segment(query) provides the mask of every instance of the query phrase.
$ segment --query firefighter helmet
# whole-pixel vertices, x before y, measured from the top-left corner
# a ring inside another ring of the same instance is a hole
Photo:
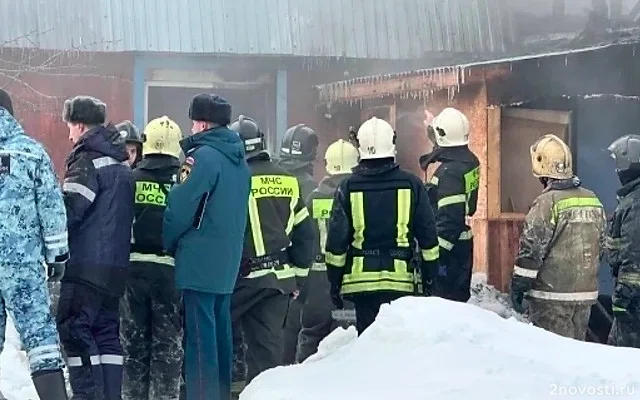
[[[615,161],[616,171],[620,172],[632,169],[638,169],[640,166],[640,135],[632,134],[620,137],[609,145],[608,150],[611,156]]]
[[[446,108],[433,119],[427,129],[429,138],[437,147],[454,147],[467,145],[469,141],[470,126],[468,118],[461,112],[454,108]]]
[[[333,175],[350,173],[352,168],[357,166],[359,154],[357,149],[349,142],[343,139],[339,139],[328,147],[325,153],[326,169],[329,175]]]
[[[358,147],[361,159],[377,159],[395,157],[396,153],[396,134],[392,126],[386,121],[376,117],[372,117],[361,125],[354,140]]]
[[[311,163],[317,158],[317,149],[319,144],[319,140],[315,131],[305,124],[299,124],[289,128],[285,133],[283,137],[279,154],[279,158],[282,160],[295,160],[304,163]]]
[[[530,148],[533,175],[538,178],[568,179],[573,177],[572,156],[569,147],[558,137],[552,134],[547,134],[538,139]]]
[[[264,136],[257,122],[252,118],[240,115],[236,121],[231,124],[230,129],[238,133],[241,139],[243,140],[246,154],[256,153],[265,150],[265,145]]]
[[[144,140],[142,153],[144,157],[151,154],[162,154],[178,158],[180,158],[181,149],[180,142],[182,139],[182,133],[180,127],[172,120],[165,116],[150,121],[144,129]]]
[[[127,144],[128,143],[143,144],[143,140],[137,127],[129,120],[126,120],[116,125],[116,128],[120,134],[125,140]]]

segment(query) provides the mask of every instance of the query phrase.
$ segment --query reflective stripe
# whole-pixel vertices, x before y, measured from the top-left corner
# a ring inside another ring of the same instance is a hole
[[[463,203],[466,203],[466,195],[464,194],[458,194],[456,195],[455,195],[444,197],[438,201],[438,208],[442,208],[451,205]]]
[[[318,271],[318,272],[327,270],[326,264],[322,263],[313,263],[311,269],[311,271]]]
[[[290,235],[293,229],[295,221],[295,211],[299,198],[292,198],[289,204],[290,212],[289,211],[289,216],[285,230],[287,236],[291,236]]]
[[[120,355],[100,355],[100,362],[101,364],[114,365],[123,365],[124,363],[124,357]]]
[[[68,247],[68,234],[66,230],[62,233],[43,237],[44,239],[46,248],[51,250],[56,249],[64,248]]]
[[[250,196],[249,199],[249,218],[253,241],[254,249],[256,257],[260,257],[266,254],[262,232],[260,219],[257,205],[257,201],[254,197]]]
[[[344,267],[346,263],[346,254],[339,255],[328,252],[326,252],[325,255],[325,260],[327,264],[338,267]]]
[[[92,160],[95,169],[98,169],[106,167],[112,165],[128,165],[127,161],[120,162],[113,158],[108,156],[103,156]]]
[[[566,210],[573,208],[604,208],[598,198],[592,197],[584,197],[580,198],[567,198],[560,200],[553,205],[551,223],[555,223],[560,213]]]
[[[424,261],[434,261],[438,259],[439,257],[439,246],[432,247],[434,248],[423,250],[421,251],[422,257]]]
[[[52,242],[65,241],[68,239],[68,233],[66,230],[62,233],[46,236],[44,237],[44,241],[48,243],[48,242]]]
[[[454,244],[440,237],[438,237],[439,248],[440,247],[441,247],[449,251],[452,251]]]
[[[76,193],[81,195],[86,198],[89,202],[93,202],[96,196],[96,194],[92,190],[85,186],[81,184],[72,182],[64,182],[63,185],[63,191],[71,193]]]
[[[325,219],[319,219],[315,220],[317,221],[319,231],[320,251],[321,254],[325,254],[325,249],[327,237],[327,220]]]
[[[293,225],[295,226],[297,225],[306,219],[309,215],[308,209],[305,207],[295,214],[294,219]]]
[[[612,311],[615,312],[625,312],[628,310],[626,309],[621,307],[613,306],[612,307]],[[605,313],[605,315],[608,315],[608,313]]]
[[[67,360],[66,365],[69,367],[81,367],[83,366],[82,359],[81,357],[68,357]],[[98,355],[93,355],[91,356],[90,357],[90,364],[93,365],[100,365],[100,356]]]
[[[534,290],[529,290],[527,293],[529,297],[547,300],[564,301],[570,302],[573,301],[577,302],[580,301],[584,301],[597,300],[598,296],[598,291],[588,292],[562,293]]]
[[[292,269],[295,276],[298,277],[307,277],[309,273],[309,269],[307,268],[294,267]]]
[[[403,260],[394,260],[394,271],[364,271],[364,257],[354,257],[351,272],[343,276],[341,293],[346,294],[386,290],[413,293],[414,289],[414,278],[413,273],[408,271],[407,262]]]
[[[362,249],[363,244],[364,240],[364,236],[365,224],[364,215],[363,192],[352,192],[350,194],[351,210],[353,227],[354,231],[352,245],[354,247],[357,249]]]
[[[45,360],[56,359],[62,360],[62,356],[60,348],[58,345],[46,345],[44,346],[40,346],[33,349],[28,352],[27,355],[28,356],[30,365],[34,365]]]
[[[397,232],[396,243],[397,247],[402,248],[409,247],[409,240],[408,236],[411,206],[411,189],[397,189],[397,213],[396,226]]]
[[[437,186],[439,183],[439,178],[437,176],[433,176],[430,180],[429,183],[430,183]]]
[[[275,275],[276,279],[281,280],[295,278],[296,274],[295,269],[288,264],[285,264],[278,267],[278,269],[274,268],[255,271],[250,273],[246,278],[251,279],[259,278],[271,274]]]
[[[469,240],[473,238],[473,233],[471,229],[461,232],[460,237],[459,235],[459,240]]]
[[[640,285],[640,273],[632,272],[623,272],[618,275],[617,282],[620,283],[626,283],[634,285]]]
[[[538,270],[535,270],[523,268],[516,265],[514,265],[513,270],[513,274],[516,275],[529,278],[537,278],[538,272]]]
[[[170,256],[162,256],[154,254],[146,254],[134,252],[130,254],[130,262],[148,262],[167,265],[170,266],[174,266],[175,264],[174,258]]]
[[[605,240],[605,244],[606,248],[613,250],[616,250],[620,248],[622,243],[622,239],[620,238],[614,238],[610,236],[607,236]]]

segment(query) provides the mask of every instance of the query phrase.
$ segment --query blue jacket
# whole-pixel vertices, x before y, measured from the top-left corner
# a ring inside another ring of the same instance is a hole
[[[0,107],[0,207],[2,214],[0,221],[0,265],[14,265],[22,263],[36,263],[60,261],[66,260],[68,254],[66,216],[61,190],[49,156],[41,144],[25,134],[22,127],[4,108]]]
[[[175,257],[176,281],[177,288],[219,294],[232,294],[240,267],[246,223],[251,174],[244,157],[244,145],[237,133],[225,127],[218,127],[194,135],[180,142],[186,157],[179,174],[178,184],[174,185],[168,196],[168,204],[164,214],[163,239],[165,249]]]
[[[124,140],[111,124],[107,127],[100,126],[85,133],[78,142],[66,160],[66,172],[63,187],[68,220],[70,255],[64,281],[86,283],[115,296],[122,295],[128,267],[132,226],[134,211],[134,197],[135,185],[132,173],[125,161],[128,157]]]

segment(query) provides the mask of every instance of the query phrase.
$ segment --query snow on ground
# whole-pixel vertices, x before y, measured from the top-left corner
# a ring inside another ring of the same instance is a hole
[[[483,276],[475,276],[474,281],[474,297],[468,304],[456,303],[437,298],[405,297],[382,307],[375,323],[358,339],[354,328],[336,330],[320,344],[319,352],[300,365],[275,368],[260,375],[241,393],[240,400],[343,400],[365,399],[369,400],[406,399],[416,400],[443,399],[503,400],[507,399],[536,400],[567,396],[578,399],[627,398],[640,398],[640,375],[637,370],[638,349],[618,348],[567,339],[522,322],[509,307],[505,296],[482,284]]]
[[[20,340],[12,322],[9,317],[6,332],[6,339],[3,352],[0,357],[0,389],[8,400],[38,400],[39,398],[31,381],[26,353],[20,350]]]

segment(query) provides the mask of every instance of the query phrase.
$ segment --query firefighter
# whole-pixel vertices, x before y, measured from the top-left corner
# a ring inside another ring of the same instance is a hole
[[[591,306],[598,300],[597,275],[606,219],[602,204],[593,192],[583,187],[579,179],[573,174],[571,152],[567,145],[555,135],[544,135],[530,147],[533,176],[540,180],[544,188],[542,192],[534,201],[525,219],[511,282],[511,298],[515,309],[520,312],[526,311],[526,306],[522,301],[527,300],[530,319],[534,325],[563,336],[580,340],[585,340]]]
[[[163,253],[162,226],[167,194],[173,185],[180,168],[180,150],[181,130],[175,122],[164,116],[151,121],[144,130],[145,143],[142,148],[142,159],[132,172],[136,182],[134,223],[130,257],[131,267],[122,303],[122,337],[126,358],[124,369],[123,400],[173,399],[178,397],[183,354],[182,343],[182,318],[180,310],[180,295],[175,287],[174,270],[174,258]]]
[[[135,168],[137,163],[142,159],[143,141],[138,129],[133,123],[128,120],[126,120],[115,126],[116,128],[125,140],[127,152],[129,157],[127,161],[131,168]]]
[[[244,142],[247,161],[251,171],[251,192],[248,205],[248,218],[240,273],[232,298],[232,320],[235,326],[241,325],[247,347],[247,383],[267,369],[281,365],[283,360],[283,327],[291,294],[295,292],[303,282],[296,279],[296,269],[309,269],[313,260],[314,233],[311,220],[300,191],[300,184],[294,176],[274,164],[265,150],[264,136],[256,122],[250,118],[241,116],[230,127],[240,135]]]
[[[615,280],[615,287],[613,295],[613,308],[614,320],[612,329],[609,336],[608,343],[615,346],[640,348],[640,256],[638,252],[640,244],[640,135],[626,135],[616,140],[607,148],[615,162],[615,168],[622,186],[617,192],[619,203],[612,218],[607,239],[607,255]]]
[[[332,312],[335,308],[331,303],[329,291],[330,287],[326,275],[326,265],[324,261],[324,249],[327,233],[327,223],[330,213],[335,192],[342,181],[350,176],[352,170],[358,163],[359,154],[357,149],[347,141],[340,139],[327,148],[325,155],[326,170],[328,174],[320,183],[318,188],[312,192],[307,200],[312,218],[315,222],[314,226],[317,230],[316,235],[315,260],[309,273],[307,281],[300,298],[303,303],[301,322],[302,327],[299,336],[296,362],[300,363],[316,352],[319,344],[330,332],[340,325],[332,317]],[[349,308],[353,308],[351,303]]]
[[[446,108],[433,119],[427,128],[429,138],[434,146],[433,152],[421,158],[421,166],[425,171],[431,162],[440,162],[426,186],[435,212],[440,250],[440,268],[435,287],[437,295],[450,300],[464,302],[469,301],[473,262],[473,237],[471,229],[465,218],[474,216],[477,206],[480,172],[478,159],[468,148],[470,130],[468,118],[456,108]]]
[[[313,180],[314,168],[314,163],[317,157],[317,150],[319,143],[317,135],[313,129],[304,124],[299,124],[289,128],[285,133],[280,146],[279,157],[277,162],[278,166],[291,173],[297,178],[301,188],[301,197],[306,200],[311,193],[319,185]],[[283,361],[286,365],[295,363],[298,336],[301,328],[300,320],[302,304],[297,298],[299,293],[295,292],[291,299],[285,324]]]
[[[373,117],[362,124],[353,140],[359,148],[360,162],[351,175],[338,186],[332,206],[327,232],[325,255],[332,303],[340,310],[344,307],[343,296],[355,304],[357,330],[360,335],[374,320],[382,304],[415,293],[419,281],[417,275],[421,275],[424,294],[430,294],[438,268],[438,240],[433,212],[426,190],[419,178],[402,169],[395,163],[396,147],[396,135],[393,129],[386,121]],[[421,261],[419,272],[412,267],[416,242],[420,252]]]

